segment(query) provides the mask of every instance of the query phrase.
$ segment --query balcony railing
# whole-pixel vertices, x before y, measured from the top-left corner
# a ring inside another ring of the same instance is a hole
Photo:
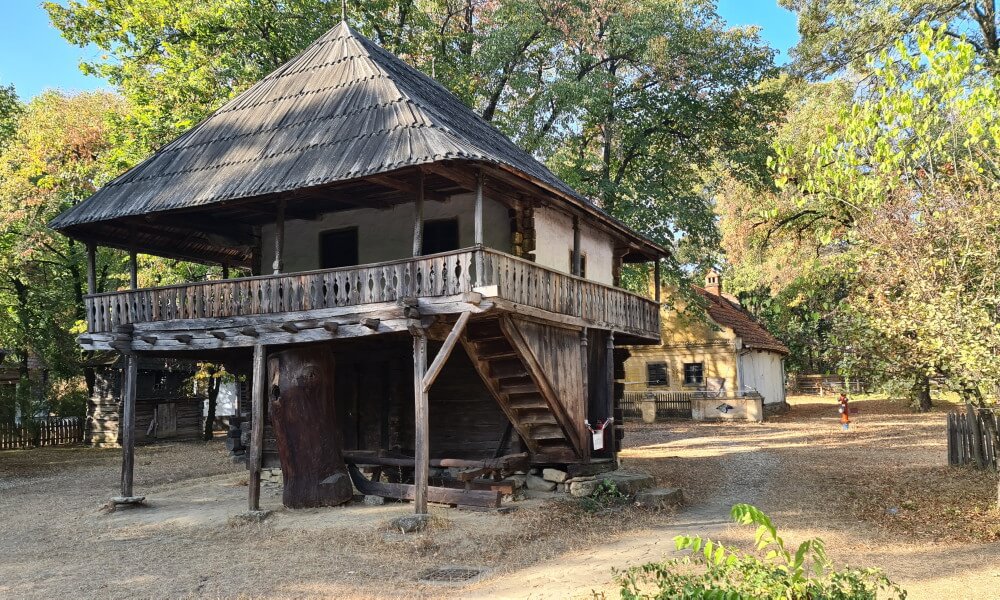
[[[498,298],[510,303],[579,318],[591,324],[653,338],[659,336],[659,317],[656,303],[623,290],[559,272],[498,251],[482,248],[473,248],[431,255],[352,267],[204,282],[90,295],[85,298],[88,331],[92,333],[110,332],[120,325],[184,319],[207,319],[270,314],[393,302],[406,298],[423,298],[457,295],[486,286],[496,286]],[[477,273],[480,263],[483,273]]]

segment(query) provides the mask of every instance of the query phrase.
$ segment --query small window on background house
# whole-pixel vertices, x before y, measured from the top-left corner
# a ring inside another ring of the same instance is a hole
[[[587,257],[585,253],[581,253],[580,260],[580,271],[579,276],[585,278],[587,270]],[[573,273],[574,269],[574,253],[572,249],[569,250],[569,255],[570,273]]]
[[[647,386],[664,386],[668,385],[667,364],[663,362],[658,362],[656,363],[647,363],[646,367],[647,371]]]
[[[353,266],[359,264],[358,227],[326,231],[320,233],[320,268],[324,269]]]
[[[703,363],[685,363],[683,367],[684,373],[684,385],[701,385],[704,381]]]
[[[455,250],[459,249],[459,235],[458,218],[451,219],[433,220],[423,222],[422,254],[426,255]]]

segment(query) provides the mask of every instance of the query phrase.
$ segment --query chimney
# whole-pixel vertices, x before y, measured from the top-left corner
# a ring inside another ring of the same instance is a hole
[[[722,278],[720,273],[713,268],[706,275],[704,288],[709,293],[719,296],[722,294]]]

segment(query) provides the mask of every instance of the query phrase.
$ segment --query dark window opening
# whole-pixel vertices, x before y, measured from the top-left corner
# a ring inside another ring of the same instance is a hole
[[[453,219],[433,220],[425,221],[423,225],[422,254],[425,255],[451,251],[459,249],[459,235],[458,218]]]
[[[684,370],[684,385],[701,385],[704,380],[704,372],[703,363],[685,363],[683,368]]]
[[[580,271],[577,275],[584,278],[586,277],[587,267],[587,258],[586,254],[581,253],[580,260]],[[575,270],[574,253],[571,248],[569,252],[570,260],[570,270],[571,274]]]
[[[327,231],[320,233],[320,268],[326,269],[333,268],[354,266],[359,264],[358,231],[356,227]]]
[[[662,362],[657,363],[647,363],[646,367],[647,371],[647,385],[652,386],[668,386],[667,364]]]

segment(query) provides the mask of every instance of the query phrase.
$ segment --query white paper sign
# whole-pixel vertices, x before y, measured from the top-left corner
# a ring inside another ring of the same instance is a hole
[[[593,444],[594,450],[600,450],[604,448],[604,434],[603,430],[592,431],[593,440]]]

